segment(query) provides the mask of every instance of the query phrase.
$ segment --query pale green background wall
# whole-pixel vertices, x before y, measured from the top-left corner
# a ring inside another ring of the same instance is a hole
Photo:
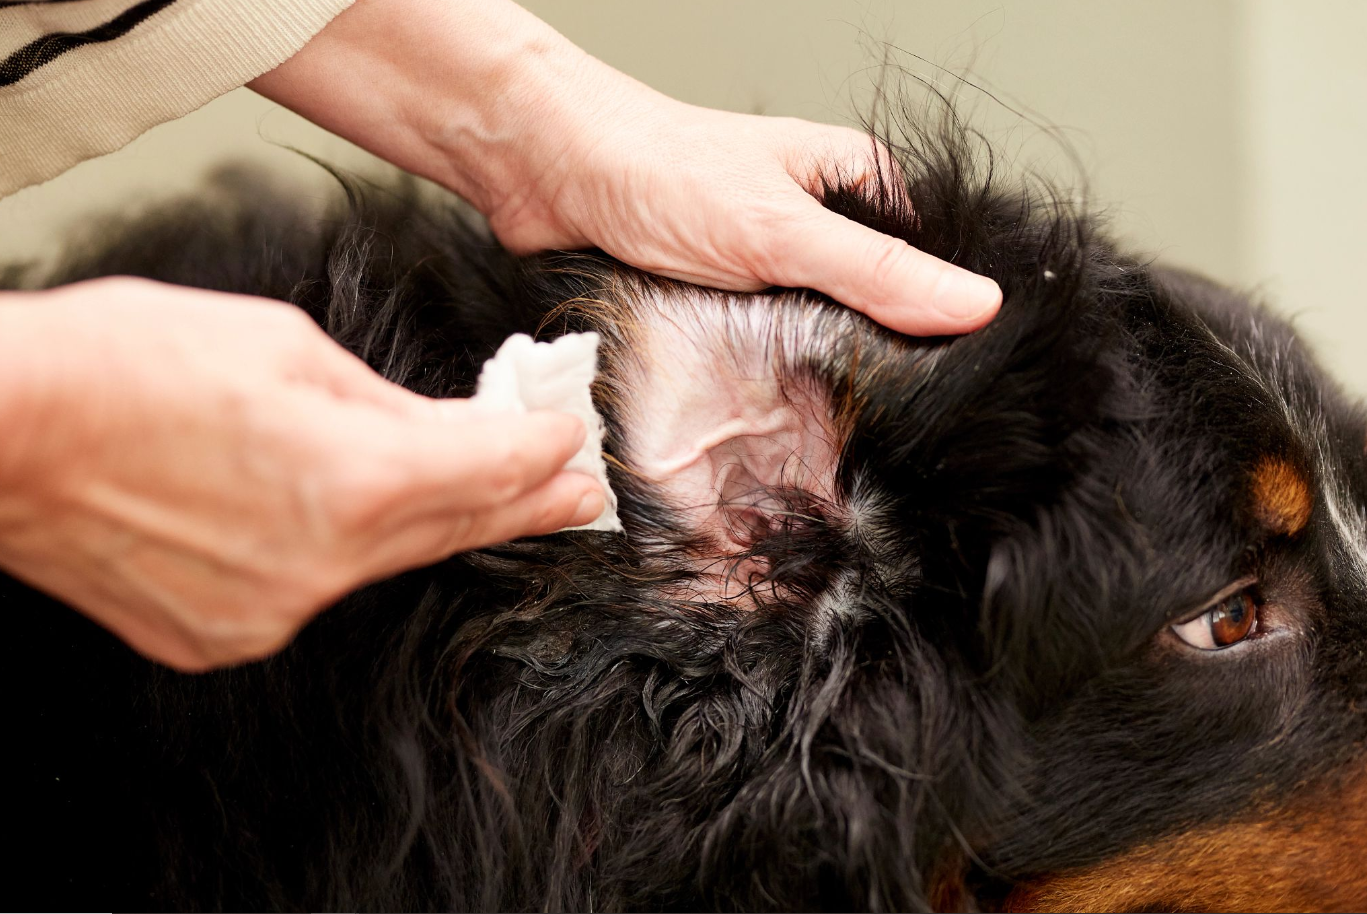
[[[1293,315],[1343,379],[1367,394],[1367,297],[1360,284],[1367,213],[1367,59],[1360,47],[1367,30],[1367,3],[1356,0],[1166,0],[1127,4],[1085,0],[937,0],[531,0],[527,6],[591,52],[665,92],[699,104],[845,123],[867,92],[887,41],[894,61],[972,105],[992,135],[1021,150],[1021,161],[1064,172],[1068,161],[1041,129],[935,66],[963,74],[1033,120],[1056,126],[1079,153],[1092,197],[1110,212],[1116,232],[1142,250],[1254,289]],[[116,155],[82,165],[50,183],[0,201],[0,259],[42,255],[62,223],[93,206],[128,205],[190,187],[215,160],[249,158],[267,162],[307,183],[317,181],[316,170],[266,141],[290,144],[354,166],[363,155],[242,89],[173,124],[161,126]]]

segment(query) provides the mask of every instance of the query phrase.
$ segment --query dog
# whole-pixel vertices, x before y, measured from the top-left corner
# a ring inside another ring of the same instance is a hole
[[[1367,903],[1367,409],[1325,376],[1291,328],[1240,293],[1120,251],[1090,215],[1003,171],[952,113],[888,142],[898,161],[875,186],[829,182],[829,209],[998,281],[1005,296],[997,321],[956,340],[901,338],[809,290],[724,293],[642,274],[595,252],[510,256],[458,207],[345,180],[342,209],[321,221],[253,175],[221,175],[210,193],[74,243],[49,284],[120,273],[292,301],[388,378],[427,396],[469,396],[479,366],[508,335],[596,330],[604,339],[596,393],[626,533],[568,532],[471,552],[366,588],[325,612],[277,658],[201,676],[179,675],[140,658],[80,615],[9,579],[0,588],[11,636],[15,874],[37,907],[244,909],[1355,910]]]

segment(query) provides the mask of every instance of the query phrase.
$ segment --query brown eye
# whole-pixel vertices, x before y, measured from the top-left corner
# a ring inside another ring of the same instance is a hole
[[[1243,641],[1257,630],[1258,603],[1250,588],[1246,588],[1231,595],[1215,606],[1187,622],[1171,626],[1173,632],[1187,644],[1197,649],[1210,651],[1222,649]]]

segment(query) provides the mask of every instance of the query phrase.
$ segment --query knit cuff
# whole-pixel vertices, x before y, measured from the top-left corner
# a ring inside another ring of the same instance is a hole
[[[72,47],[10,85],[0,87],[0,196],[49,179],[84,160],[115,151],[155,125],[184,115],[285,62],[354,0],[175,0],[117,39]],[[0,38],[17,27],[5,28],[8,11],[0,11]]]

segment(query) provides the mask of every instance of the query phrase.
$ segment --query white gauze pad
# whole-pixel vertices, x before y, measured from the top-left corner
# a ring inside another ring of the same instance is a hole
[[[570,459],[565,468],[590,475],[598,480],[606,497],[602,514],[589,524],[564,529],[584,529],[619,532],[623,529],[616,512],[617,499],[609,484],[602,452],[604,425],[593,404],[590,389],[597,372],[598,333],[570,333],[548,343],[534,341],[524,333],[511,336],[501,346],[495,355],[482,366],[472,403],[491,413],[522,413],[538,410],[548,410],[576,415],[583,423],[587,433],[581,449]]]

